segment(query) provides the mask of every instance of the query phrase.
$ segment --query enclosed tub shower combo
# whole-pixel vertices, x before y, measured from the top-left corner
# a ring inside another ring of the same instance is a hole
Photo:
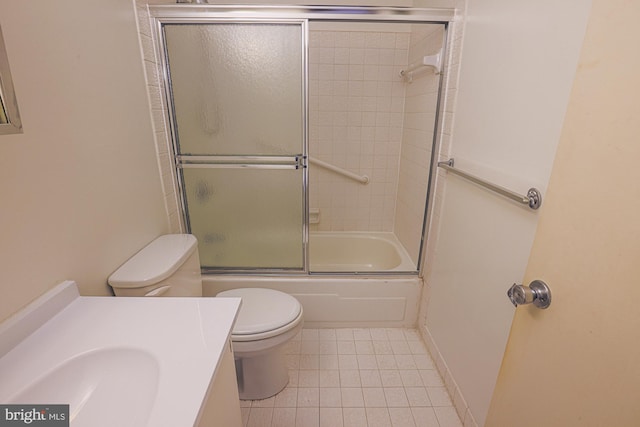
[[[170,151],[175,167],[174,181],[182,219],[182,231],[197,236],[205,296],[238,287],[258,286],[284,290],[302,300],[310,325],[336,324],[330,320],[312,315],[327,304],[344,306],[345,313],[367,306],[394,314],[355,317],[344,321],[350,324],[413,325],[421,288],[418,275],[423,267],[426,227],[438,147],[448,25],[453,16],[451,10],[335,7],[189,6],[149,6],[170,130]]]

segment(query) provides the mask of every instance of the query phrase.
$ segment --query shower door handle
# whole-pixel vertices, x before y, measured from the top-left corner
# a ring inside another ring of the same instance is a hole
[[[193,168],[201,169],[208,168],[231,168],[264,169],[298,169],[306,167],[306,156],[299,154],[297,155],[281,156],[237,155],[233,156],[211,155],[180,155],[176,156],[177,166],[182,169]]]
[[[531,282],[529,286],[513,284],[507,293],[507,295],[514,306],[530,304],[542,309],[548,308],[551,302],[551,293],[549,287],[542,280],[535,280]]]
[[[301,154],[295,156],[295,168],[298,169],[303,168],[307,168],[307,156]]]

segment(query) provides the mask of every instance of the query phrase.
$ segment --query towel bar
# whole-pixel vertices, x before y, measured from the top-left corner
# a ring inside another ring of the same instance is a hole
[[[464,178],[481,186],[517,202],[526,205],[533,210],[537,210],[542,205],[542,196],[540,191],[535,188],[530,188],[525,196],[521,195],[498,185],[491,183],[454,167],[454,158],[448,159],[450,160],[438,162],[437,166]]]

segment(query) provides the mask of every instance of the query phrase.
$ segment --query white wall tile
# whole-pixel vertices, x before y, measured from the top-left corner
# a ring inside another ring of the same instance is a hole
[[[431,141],[434,129],[435,116],[429,112],[435,111],[437,92],[427,90],[434,85],[437,89],[438,76],[429,71],[425,71],[422,75],[406,86],[406,98],[404,102],[404,131],[402,135],[402,148],[398,180],[398,200],[394,227],[396,234],[407,250],[414,261],[417,261],[420,246],[414,235],[422,229],[430,165],[431,147]],[[424,26],[414,25],[410,38],[405,41],[409,46],[409,63],[413,63],[426,54],[437,52],[442,46],[443,31],[426,31]],[[417,198],[416,194],[425,195]]]
[[[389,144],[402,139],[397,130],[401,128],[401,115],[395,114],[393,123],[395,130],[391,131],[390,114],[392,110],[402,111],[404,93],[402,87],[396,86],[399,68],[394,65],[403,55],[406,64],[406,35],[371,31],[310,31],[313,46],[319,46],[309,54],[319,56],[310,62],[328,62],[331,57],[334,62],[332,70],[320,67],[317,77],[320,99],[318,110],[322,112],[335,112],[333,124],[328,124],[327,116],[323,116],[319,133],[310,134],[310,154],[360,174],[367,174],[372,180],[366,187],[329,172],[311,173],[310,199],[322,212],[322,222],[313,228],[322,231],[352,230],[369,231],[392,231],[395,211],[395,189],[391,192],[384,190],[385,183],[394,182],[398,172],[387,172],[387,167],[397,168],[398,160],[388,160],[386,150],[379,159],[380,151],[374,154],[370,145],[375,141],[381,144]],[[383,197],[379,206],[371,204],[374,200],[370,197],[381,184],[382,191],[377,192]],[[332,53],[319,47],[330,47],[322,40],[332,40]],[[322,197],[324,191],[332,192],[332,197]],[[335,191],[336,186],[350,191]],[[379,173],[373,173],[373,169],[380,169]],[[402,52],[396,51],[397,44]]]

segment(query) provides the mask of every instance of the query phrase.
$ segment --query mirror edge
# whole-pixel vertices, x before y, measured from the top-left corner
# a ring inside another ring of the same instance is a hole
[[[12,134],[23,133],[23,130],[18,108],[17,100],[15,94],[8,59],[1,27],[0,28],[0,109],[2,107],[7,118],[7,123],[0,124],[0,135],[7,134]]]

